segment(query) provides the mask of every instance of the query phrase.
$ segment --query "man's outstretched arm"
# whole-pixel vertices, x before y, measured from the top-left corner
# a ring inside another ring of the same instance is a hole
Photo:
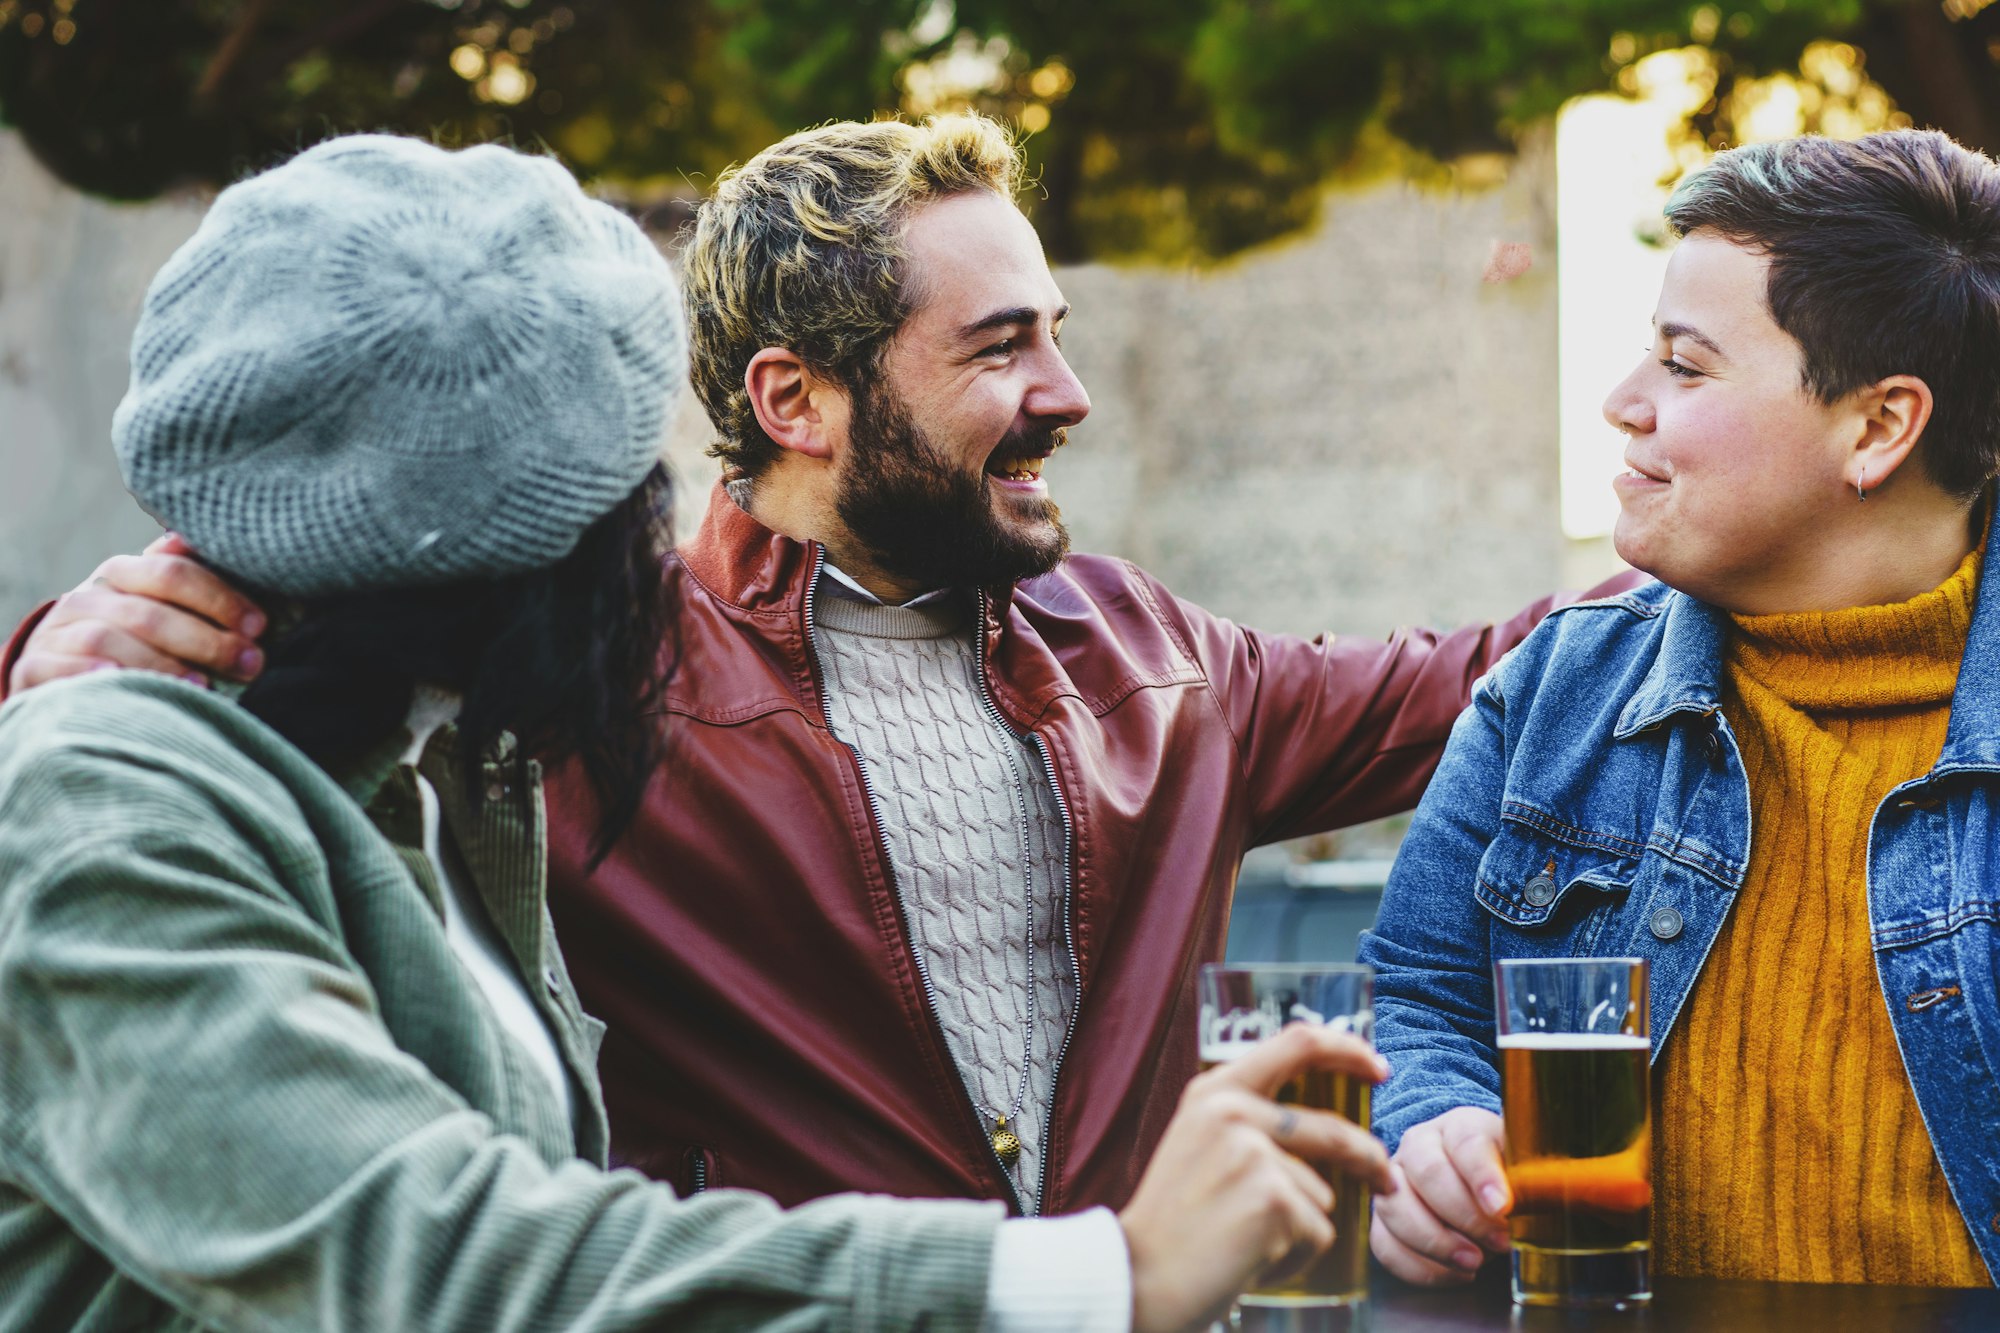
[[[1615,595],[1647,578],[1627,571],[1582,594],[1541,598],[1508,620],[1448,632],[1406,628],[1384,640],[1328,634],[1311,640],[1244,628],[1177,598],[1139,572],[1207,675],[1235,735],[1253,811],[1253,845],[1360,823],[1414,808],[1438,765],[1455,720],[1470,702],[1473,685],[1553,610],[1577,600]]]

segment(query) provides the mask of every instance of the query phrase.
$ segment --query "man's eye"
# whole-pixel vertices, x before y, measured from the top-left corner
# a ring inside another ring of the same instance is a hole
[[[1666,357],[1659,360],[1659,364],[1674,378],[1688,379],[1702,378],[1703,373],[1676,360],[1671,357]]]
[[[980,354],[984,357],[1007,356],[1012,354],[1015,348],[1015,343],[1013,339],[1007,339],[996,343],[984,349]]]

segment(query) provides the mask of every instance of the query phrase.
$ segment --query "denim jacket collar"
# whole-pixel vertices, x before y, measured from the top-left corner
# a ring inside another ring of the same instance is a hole
[[[1679,713],[1712,714],[1720,705],[1719,681],[1729,626],[1727,612],[1689,597],[1676,596],[1666,599],[1660,652],[1640,685],[1620,712],[1613,735],[1621,740],[1648,729]]]

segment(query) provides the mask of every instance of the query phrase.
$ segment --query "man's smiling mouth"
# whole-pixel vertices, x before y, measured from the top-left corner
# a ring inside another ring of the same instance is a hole
[[[1040,481],[1042,469],[1046,456],[1031,456],[990,460],[987,469],[990,474],[1003,479],[1020,482]]]
[[[1042,470],[1048,458],[1066,443],[1066,430],[1060,428],[1050,431],[1027,431],[1011,432],[996,445],[984,468],[986,474],[998,480],[1014,484],[1039,488],[1044,484]]]

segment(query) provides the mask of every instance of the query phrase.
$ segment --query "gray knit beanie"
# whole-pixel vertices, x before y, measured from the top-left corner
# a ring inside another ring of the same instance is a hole
[[[372,135],[335,139],[221,193],[195,234],[153,279],[133,340],[131,385],[113,420],[113,437],[127,486],[140,504],[225,572],[292,596],[432,584],[525,571],[558,562],[591,524],[629,494],[658,458],[673,401],[685,378],[683,319],[669,268],[640,228],[613,208],[588,199],[558,163],[491,145],[451,153],[412,139]]]

